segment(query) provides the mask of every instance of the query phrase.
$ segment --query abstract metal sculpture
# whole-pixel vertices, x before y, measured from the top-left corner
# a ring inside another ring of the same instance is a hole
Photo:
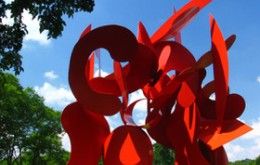
[[[83,32],[72,53],[69,70],[69,81],[71,89],[77,101],[67,106],[63,111],[61,120],[64,128],[71,140],[71,153],[69,164],[74,165],[96,165],[102,156],[105,165],[131,165],[135,164],[146,165],[152,164],[153,156],[153,148],[149,137],[143,129],[147,130],[148,134],[157,142],[175,150],[176,154],[175,165],[206,165],[210,164],[223,165],[229,163],[223,145],[251,130],[251,128],[237,119],[243,113],[245,106],[244,100],[239,94],[229,94],[228,50],[235,41],[235,35],[231,36],[225,40],[214,18],[210,16],[211,43],[213,47],[196,61],[193,55],[180,42],[180,32],[185,25],[190,22],[197,13],[211,1],[209,0],[192,0],[173,14],[150,38],[143,24],[139,23],[138,37],[136,38],[133,33],[124,27],[116,25],[103,26],[92,30],[90,26]],[[99,48],[104,48],[109,51],[110,55],[114,62],[114,72],[106,77],[94,77],[94,51]],[[142,89],[147,101],[147,110],[146,125],[138,126],[132,121],[132,112],[136,103],[141,100],[137,100],[129,105],[127,96],[138,89]],[[104,115],[112,115],[120,111],[120,115],[124,124],[110,133],[109,126]],[[205,85],[201,84],[206,75],[206,67],[213,64],[214,79]],[[123,68],[120,62],[129,62]],[[210,99],[211,94],[215,94],[215,100]],[[174,71],[174,75],[167,74]]]

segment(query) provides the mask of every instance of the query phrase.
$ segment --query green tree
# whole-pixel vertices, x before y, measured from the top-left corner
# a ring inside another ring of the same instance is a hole
[[[169,165],[173,164],[175,156],[175,155],[174,151],[168,148],[164,147],[164,146],[157,143],[156,142],[153,146],[154,154],[154,159],[153,164],[156,165]]]
[[[60,124],[60,113],[44,105],[43,99],[36,94],[32,89],[28,88],[24,89],[19,83],[18,79],[13,75],[4,73],[0,73],[0,89],[1,93],[0,98],[0,162],[4,162],[9,165],[14,164],[53,164],[65,164],[68,158],[68,154],[62,147],[60,135],[63,132]]]
[[[260,165],[260,154],[256,159],[256,165]]]
[[[243,160],[239,160],[234,162],[229,163],[229,165],[256,165],[255,160],[247,159]]]
[[[47,29],[49,39],[50,38],[56,38],[60,36],[66,24],[62,17],[63,15],[67,15],[69,17],[73,17],[74,13],[79,11],[83,11],[92,12],[94,5],[94,0],[15,0],[8,4],[3,0],[0,0],[0,71],[13,69],[17,75],[22,71],[23,71],[21,58],[23,58],[19,52],[21,50],[22,46],[23,39],[27,32],[26,25],[22,21],[22,14],[25,9],[32,15],[34,19],[38,19],[40,23],[40,27],[39,31],[42,32]],[[11,17],[14,21],[14,25],[7,25],[2,23],[2,18],[6,17],[6,13],[9,9],[11,13]]]

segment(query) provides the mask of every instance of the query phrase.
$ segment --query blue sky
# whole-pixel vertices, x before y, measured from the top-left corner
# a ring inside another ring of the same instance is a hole
[[[92,24],[93,28],[108,24],[118,24],[126,27],[136,34],[138,21],[142,21],[146,27],[150,35],[172,14],[174,6],[177,10],[188,0],[127,0],[129,1],[115,0],[111,1],[105,0],[96,0],[96,4],[92,13],[78,13],[71,19],[66,18],[66,26],[61,37],[55,40],[46,40],[46,33],[39,34],[37,20],[32,21],[28,13],[25,12],[24,18],[28,25],[29,29],[29,33],[24,42],[24,46],[21,52],[23,56],[23,66],[25,71],[19,76],[22,85],[28,87],[32,87],[47,100],[44,102],[58,110],[62,110],[64,106],[73,101],[73,97],[69,89],[67,77],[69,61],[72,49],[82,31],[87,25]],[[213,0],[213,2],[199,13],[197,17],[182,31],[183,43],[194,55],[197,59],[206,51],[210,49],[209,14],[213,14],[226,37],[232,34],[237,34],[237,40],[229,52],[230,76],[230,91],[241,95],[245,98],[247,105],[246,109],[240,119],[255,127],[254,131],[227,145],[226,147],[230,160],[242,159],[247,157],[252,158],[260,154],[260,65],[260,55],[259,51],[260,45],[260,0],[254,0],[247,1],[241,0]],[[105,72],[111,72],[112,65],[106,53],[104,52],[102,58],[102,70]],[[142,122],[145,116],[142,105],[138,105],[136,115],[136,120]],[[119,122],[118,117],[114,116],[116,122],[110,123],[115,127]],[[142,97],[140,93],[136,93],[132,98]],[[212,79],[212,74],[208,74],[207,82]]]

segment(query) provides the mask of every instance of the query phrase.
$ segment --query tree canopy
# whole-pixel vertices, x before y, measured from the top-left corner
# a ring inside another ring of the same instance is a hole
[[[4,163],[8,164],[21,164],[27,162],[27,164],[51,164],[65,164],[68,158],[68,154],[62,147],[60,135],[63,132],[60,123],[60,117],[61,113],[50,108],[44,105],[43,99],[36,94],[33,89],[29,88],[24,89],[19,83],[18,79],[13,75],[0,72],[0,148],[0,164]]]
[[[13,69],[16,74],[18,74],[23,71],[22,64],[22,57],[20,53],[21,47],[22,49],[23,39],[28,32],[26,26],[22,20],[22,14],[26,9],[33,17],[33,19],[38,19],[40,24],[40,29],[38,30],[42,33],[45,29],[48,33],[48,38],[56,38],[61,35],[64,28],[66,24],[62,16],[66,15],[71,18],[75,12],[83,11],[90,12],[93,10],[94,4],[94,0],[15,0],[8,4],[3,0],[0,0],[0,71],[8,70]],[[13,25],[2,24],[3,17],[4,19],[8,10],[11,12],[11,17],[14,21]]]
[[[168,164],[170,165],[174,164],[175,156],[175,155],[174,151],[159,144],[160,143],[156,143],[153,145],[154,155],[154,159],[153,164],[156,165],[164,165]]]
[[[260,165],[260,155],[254,160],[248,159],[240,160],[233,162],[229,163],[229,165]]]

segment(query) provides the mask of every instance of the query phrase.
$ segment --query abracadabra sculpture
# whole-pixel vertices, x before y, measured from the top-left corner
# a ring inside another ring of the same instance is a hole
[[[243,112],[245,108],[245,102],[241,95],[230,93],[229,86],[228,50],[235,41],[235,34],[225,40],[214,18],[210,16],[211,49],[203,55],[196,61],[193,55],[181,44],[180,31],[202,8],[208,4],[211,0],[192,0],[174,13],[150,38],[143,24],[139,23],[138,37],[136,38],[133,33],[124,27],[116,25],[103,26],[92,30],[90,26],[83,32],[73,50],[69,68],[69,81],[71,89],[77,101],[67,106],[63,111],[61,120],[64,128],[70,137],[71,145],[71,153],[69,164],[74,165],[96,165],[102,156],[105,165],[132,165],[136,164],[143,165],[151,165],[153,158],[153,149],[149,136],[159,143],[175,150],[176,155],[175,165],[224,165],[229,162],[223,145],[251,130],[251,128],[237,119]],[[94,77],[94,51],[99,48],[104,48],[109,51],[110,55],[114,62],[114,72],[106,77]],[[132,121],[132,112],[136,103],[142,100],[138,100],[128,105],[128,94],[140,89],[144,92],[147,102],[147,110],[146,125],[138,126]],[[121,118],[124,124],[111,132],[104,115],[112,115],[120,111]],[[205,85],[201,84],[206,75],[205,68],[212,64],[213,68],[214,79]],[[129,62],[123,68],[120,62]],[[215,100],[210,99],[211,94],[215,94]],[[174,71],[174,75],[168,73]],[[147,130],[146,134],[143,129]]]

